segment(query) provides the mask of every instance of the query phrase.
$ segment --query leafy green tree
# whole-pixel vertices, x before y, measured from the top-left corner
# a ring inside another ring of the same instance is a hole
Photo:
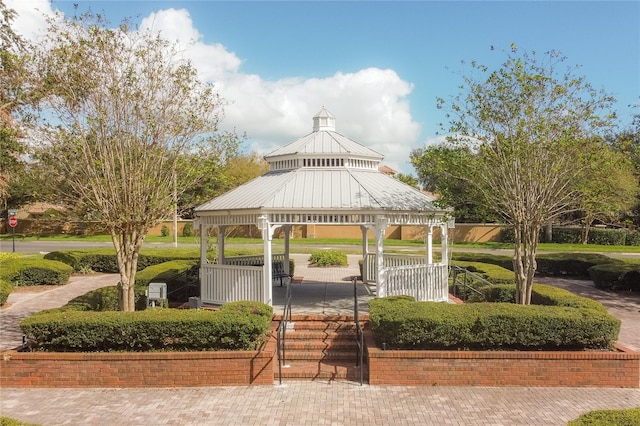
[[[10,187],[17,182],[17,174],[24,170],[25,163],[20,157],[26,152],[26,147],[21,140],[22,132],[14,116],[20,112],[26,98],[24,79],[25,74],[24,61],[25,41],[13,31],[11,24],[15,17],[15,11],[6,7],[4,1],[0,0],[0,198],[4,209],[8,208],[8,200],[10,196]]]
[[[489,208],[482,204],[483,200],[478,194],[476,188],[468,183],[464,177],[467,169],[473,160],[473,154],[467,147],[450,146],[446,144],[439,144],[420,149],[413,150],[410,157],[413,165],[418,175],[419,180],[425,190],[438,194],[440,198],[435,203],[443,208],[450,207],[454,208],[456,221],[460,223],[486,223],[494,222],[500,218]]]
[[[638,179],[634,173],[630,157],[614,149],[600,140],[585,141],[584,149],[598,154],[592,157],[593,161],[587,164],[586,172],[579,177],[575,184],[576,189],[575,208],[579,213],[583,231],[582,236],[582,244],[587,244],[591,225],[596,219],[606,223],[620,219],[620,214],[631,207],[639,194]]]
[[[471,62],[471,73],[463,75],[462,93],[448,102],[439,98],[440,106],[448,109],[450,144],[473,152],[463,175],[456,176],[474,187],[483,204],[490,207],[514,228],[515,238],[513,266],[517,288],[516,303],[530,304],[533,280],[537,265],[536,258],[539,232],[542,225],[569,208],[577,192],[574,182],[587,172],[595,154],[584,149],[584,140],[610,126],[613,116],[609,112],[614,99],[605,93],[593,89],[583,76],[576,76],[572,67],[562,68],[565,58],[553,50],[540,56],[534,52],[519,53],[517,46],[513,45],[504,62],[496,71],[475,62]]]
[[[640,184],[640,114],[635,114],[631,127],[609,137],[608,141],[612,147],[630,162],[637,180]],[[640,194],[637,194],[632,205],[627,212],[623,215],[623,219],[634,224],[636,228],[640,228]]]
[[[132,31],[126,21],[111,29],[102,17],[83,14],[69,20],[59,16],[51,20],[47,38],[34,53],[33,75],[39,77],[46,96],[36,112],[41,120],[40,133],[48,146],[43,156],[53,171],[51,178],[66,191],[63,195],[69,205],[79,205],[101,220],[110,233],[116,252],[120,278],[118,286],[120,310],[134,311],[134,287],[139,251],[149,229],[170,214],[173,206],[176,170],[181,155],[194,149],[194,144],[216,131],[223,102],[213,88],[198,80],[196,71],[188,61],[182,59],[180,49],[154,33]],[[47,123],[47,117],[54,117],[53,122]]]
[[[419,181],[418,180],[415,176],[409,174],[397,173],[394,177],[400,181],[404,183],[417,189],[420,189]]]

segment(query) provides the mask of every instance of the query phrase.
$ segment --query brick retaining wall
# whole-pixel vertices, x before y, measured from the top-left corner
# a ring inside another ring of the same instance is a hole
[[[273,337],[261,350],[253,351],[164,352],[124,353],[60,353],[3,351],[0,367],[0,386],[13,387],[35,387],[68,388],[87,387],[128,388],[137,387],[181,387],[237,385],[272,385],[274,378],[274,364],[275,341]]]
[[[537,352],[503,351],[385,351],[376,348],[371,331],[366,331],[366,340],[368,356],[369,380],[370,385],[413,385],[432,386],[436,385],[457,386],[491,386],[600,387],[640,388],[640,352],[627,351],[619,352],[589,351],[543,351]]]

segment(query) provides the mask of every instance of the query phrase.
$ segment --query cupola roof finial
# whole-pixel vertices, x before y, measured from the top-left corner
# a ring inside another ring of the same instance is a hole
[[[335,131],[335,116],[328,111],[323,104],[321,109],[313,118],[313,132],[324,131]]]

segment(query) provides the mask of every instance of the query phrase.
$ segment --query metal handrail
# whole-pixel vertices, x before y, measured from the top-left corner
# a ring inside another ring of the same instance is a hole
[[[282,384],[282,368],[286,359],[285,345],[286,337],[286,331],[288,327],[288,324],[291,320],[291,279],[287,280],[285,301],[281,321],[276,331],[278,367],[278,372],[279,384]]]
[[[364,349],[364,341],[363,330],[360,324],[359,317],[359,310],[357,292],[357,277],[355,276],[353,277],[354,299],[354,321],[356,329],[356,342],[358,349],[356,364],[359,368],[359,380],[361,386],[363,383],[363,377],[364,369],[363,371]]]
[[[481,295],[484,299],[485,295],[481,292],[472,286],[467,282],[467,276],[486,285],[493,286],[494,284],[480,276],[466,269],[456,265],[450,265],[451,270],[453,274],[453,281],[452,285],[454,290],[454,296],[457,296],[455,289],[460,285],[465,291],[464,297],[466,300],[466,290],[468,289],[476,294]],[[458,279],[458,274],[463,276],[462,283]]]

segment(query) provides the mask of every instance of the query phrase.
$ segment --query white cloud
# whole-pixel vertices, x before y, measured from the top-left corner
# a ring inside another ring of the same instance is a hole
[[[413,89],[412,84],[401,79],[393,69],[366,68],[352,73],[339,72],[324,78],[287,78],[273,81],[265,80],[258,75],[241,73],[242,60],[233,52],[228,51],[223,45],[206,43],[202,34],[194,26],[188,11],[184,9],[165,9],[153,13],[141,21],[140,28],[158,31],[169,40],[178,42],[185,50],[185,54],[198,70],[202,79],[213,83],[229,103],[225,110],[224,129],[235,129],[248,135],[249,148],[263,155],[312,131],[312,118],[323,105],[336,116],[336,131],[386,156],[384,163],[399,171],[411,172],[408,162],[410,150],[416,146],[420,132],[420,124],[413,119],[407,98]],[[40,23],[32,17],[35,4],[51,13],[50,5],[47,0],[25,2],[31,6],[26,8],[22,0],[8,0],[21,15],[26,17],[24,26],[35,29]]]
[[[47,26],[46,17],[54,15],[51,5],[50,0],[5,0],[5,4],[7,8],[15,10],[18,14],[12,23],[12,27],[16,33],[30,40],[36,41],[42,35]]]

